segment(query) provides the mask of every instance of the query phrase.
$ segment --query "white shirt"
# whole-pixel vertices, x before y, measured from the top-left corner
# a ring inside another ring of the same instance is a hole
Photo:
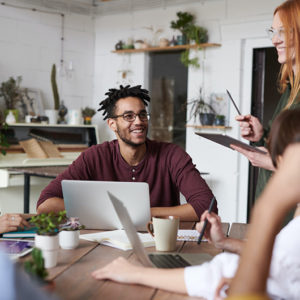
[[[270,273],[267,284],[267,292],[272,299],[289,299],[293,300],[300,299],[300,216],[291,221],[280,231],[275,240],[271,262]],[[237,269],[239,258],[238,254],[222,253],[213,258],[211,261],[198,266],[186,267],[184,273],[184,278],[187,290],[190,296],[204,297],[208,299],[213,299],[216,287],[222,277],[233,277]]]

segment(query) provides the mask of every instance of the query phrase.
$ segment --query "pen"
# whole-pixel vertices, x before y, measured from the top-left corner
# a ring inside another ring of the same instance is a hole
[[[241,115],[241,113],[238,108],[229,91],[226,89],[228,95],[233,104],[239,115]]]
[[[204,224],[200,234],[198,240],[197,244],[200,244],[206,228],[208,222],[207,217],[204,222]],[[210,213],[211,213],[215,200],[215,198],[213,195],[213,199],[212,197],[210,205],[208,211]]]

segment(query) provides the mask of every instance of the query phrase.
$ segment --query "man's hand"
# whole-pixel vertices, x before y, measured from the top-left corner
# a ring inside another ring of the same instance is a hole
[[[249,115],[242,116],[244,115],[237,115],[235,119],[240,122],[239,123],[242,137],[250,141],[255,142],[259,141],[263,135],[263,128],[259,120],[255,117],[249,114]]]
[[[257,148],[264,151],[268,154],[265,154],[248,150],[247,150],[236,145],[230,145],[231,148],[239,152],[245,156],[251,163],[253,166],[263,168],[271,171],[275,171],[275,168],[272,162],[270,155],[268,151],[265,147],[259,147]]]
[[[18,228],[22,228],[23,230],[24,226],[30,227],[28,226],[30,226],[28,222],[19,214],[6,214],[0,217],[0,233],[1,233],[19,230],[18,229]]]
[[[208,222],[204,235],[204,236],[208,241],[209,243],[213,243],[216,248],[218,248],[223,249],[226,238],[224,235],[221,224],[221,218],[213,212],[209,213],[208,214],[208,210],[206,210],[201,216],[200,222],[196,224],[196,229],[200,232],[201,232],[204,222],[204,221],[207,217]]]

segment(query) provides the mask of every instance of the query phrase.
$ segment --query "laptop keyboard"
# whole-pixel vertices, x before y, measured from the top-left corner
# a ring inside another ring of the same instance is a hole
[[[156,267],[161,268],[180,268],[188,266],[190,266],[190,264],[179,255],[173,254],[148,254],[149,258]]]

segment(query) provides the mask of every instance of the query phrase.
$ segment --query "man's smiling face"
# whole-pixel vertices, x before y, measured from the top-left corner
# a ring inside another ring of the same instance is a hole
[[[122,98],[117,101],[114,113],[114,116],[119,116],[115,118],[111,118],[109,122],[110,126],[121,140],[128,145],[132,146],[137,147],[145,143],[147,135],[148,129],[148,119],[142,118],[138,115],[142,113],[143,117],[147,112],[144,103],[139,98],[133,97],[125,97],[127,98]],[[135,120],[129,122],[125,120],[122,116],[127,115],[132,116],[132,113],[135,117]]]

